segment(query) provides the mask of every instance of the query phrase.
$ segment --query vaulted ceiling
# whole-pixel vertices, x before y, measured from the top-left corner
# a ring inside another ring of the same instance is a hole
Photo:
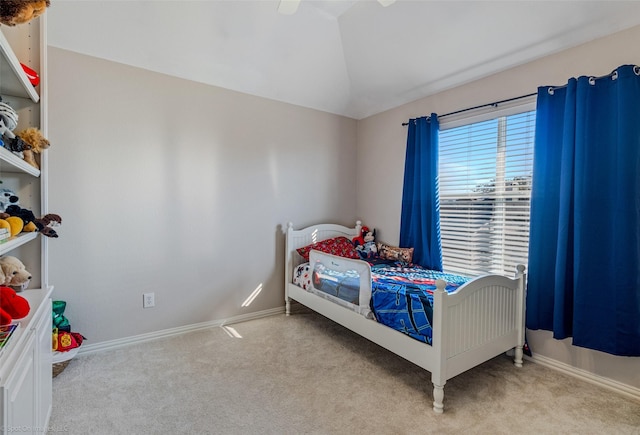
[[[640,24],[640,1],[470,1],[398,0],[385,8],[376,0],[303,0],[293,15],[278,14],[278,0],[143,1],[53,0],[47,13],[49,45],[187,79],[263,97],[359,119],[612,33]]]

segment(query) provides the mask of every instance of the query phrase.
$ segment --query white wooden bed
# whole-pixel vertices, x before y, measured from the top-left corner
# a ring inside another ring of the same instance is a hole
[[[319,241],[343,235],[350,239],[360,234],[361,224],[359,220],[354,228],[331,224],[320,224],[297,230],[289,223],[286,230],[285,265],[285,292],[286,314],[290,316],[290,303],[292,299],[315,311],[430,372],[433,385],[433,409],[437,414],[444,411],[444,388],[446,381],[504,352],[515,349],[514,365],[522,367],[524,337],[525,287],[524,266],[519,266],[514,279],[498,275],[487,275],[476,278],[461,286],[453,293],[444,292],[445,282],[438,280],[433,302],[432,345],[426,344],[342,306],[293,284],[294,269],[305,260],[295,250]],[[311,260],[323,257],[337,267],[343,269],[351,267],[355,270],[366,270],[370,265],[363,261],[338,257],[311,250]],[[371,282],[369,277],[369,289],[364,289],[363,293],[371,295]],[[367,279],[361,279],[361,286],[367,286]]]

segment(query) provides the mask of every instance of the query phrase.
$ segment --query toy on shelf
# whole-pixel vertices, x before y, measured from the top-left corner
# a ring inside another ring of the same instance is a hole
[[[18,114],[8,103],[2,102],[0,97],[0,139],[3,147],[22,158],[29,164],[35,168],[40,169],[39,165],[35,158],[35,154],[40,154],[50,146],[50,142],[42,133],[38,128],[34,127],[27,128],[17,133],[13,132],[17,128],[18,120]]]
[[[26,65],[25,65],[21,63],[22,64],[20,64],[22,68],[30,82],[34,87],[38,86],[40,82],[40,78],[38,73],[34,70]]]
[[[23,219],[17,216],[9,216],[4,219],[9,225],[9,232],[11,237],[15,236],[23,231],[24,227],[24,223]]]
[[[9,205],[5,213],[0,213],[0,218],[11,222],[10,217],[19,218],[23,224],[21,231],[26,232],[39,232],[43,235],[48,237],[57,238],[59,234],[52,228],[61,225],[63,219],[57,214],[51,213],[47,214],[40,218],[36,218],[30,210],[22,208],[16,205]]]
[[[37,169],[41,169],[35,158],[35,154],[41,154],[45,149],[49,148],[50,144],[49,140],[44,137],[39,129],[34,127],[30,127],[16,134],[28,147],[24,147],[23,152],[23,159],[32,166]]]
[[[62,222],[62,218],[57,214],[49,213],[40,218],[36,219],[33,221],[37,229],[35,230],[41,233],[42,235],[53,238],[57,238],[58,236],[57,232],[52,228],[59,226]]]
[[[44,13],[50,4],[50,0],[0,0],[0,23],[4,24],[8,26],[13,26],[26,23],[36,18]]]
[[[2,189],[0,192],[0,229],[6,228],[12,237],[22,232],[39,232],[45,237],[57,238],[58,234],[53,228],[62,225],[62,219],[59,214],[49,213],[37,219],[31,210],[23,208],[19,205],[19,198],[15,193],[9,189]]]
[[[4,189],[0,189],[0,212],[5,212],[6,208],[10,205],[17,205],[19,200],[15,192],[6,188],[2,188]]]
[[[16,136],[13,132],[17,126],[18,120],[18,114],[10,105],[4,102],[0,101],[0,137],[3,142],[3,146],[10,151],[23,158],[22,150],[30,147],[21,138]]]
[[[25,266],[18,258],[11,256],[2,256],[0,259],[0,285],[15,287],[20,287],[22,291],[27,288],[32,276],[30,272],[26,270]]]
[[[0,286],[0,325],[7,325],[13,322],[12,321],[26,317],[30,311],[30,307],[27,299],[17,294],[15,290],[9,287],[4,286]]]

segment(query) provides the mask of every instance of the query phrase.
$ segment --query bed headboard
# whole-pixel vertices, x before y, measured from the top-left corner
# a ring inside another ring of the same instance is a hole
[[[333,224],[321,224],[313,225],[303,229],[298,230],[294,230],[292,222],[287,223],[285,246],[285,286],[292,281],[292,275],[294,268],[303,262],[303,258],[297,253],[296,249],[303,247],[316,242],[335,237],[344,236],[350,239],[360,235],[362,225],[361,221],[357,221],[354,228],[349,228],[341,225]]]

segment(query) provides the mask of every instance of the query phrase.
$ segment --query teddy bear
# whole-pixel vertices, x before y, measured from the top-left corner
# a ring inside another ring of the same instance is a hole
[[[34,127],[31,127],[16,134],[29,147],[24,147],[23,152],[23,159],[32,166],[37,169],[40,169],[39,165],[35,158],[35,154],[41,154],[43,150],[49,148],[50,144],[49,140],[44,137],[39,129]]]
[[[0,23],[10,26],[26,23],[39,16],[42,15],[50,4],[50,0],[2,0],[0,3]]]
[[[27,299],[17,294],[15,290],[9,287],[4,286],[0,286],[0,325],[8,325],[15,319],[19,319],[27,316],[30,311],[30,306]]]
[[[2,256],[0,259],[0,285],[16,287],[26,288],[32,277],[31,273],[27,271],[25,266],[18,258],[11,256]]]

